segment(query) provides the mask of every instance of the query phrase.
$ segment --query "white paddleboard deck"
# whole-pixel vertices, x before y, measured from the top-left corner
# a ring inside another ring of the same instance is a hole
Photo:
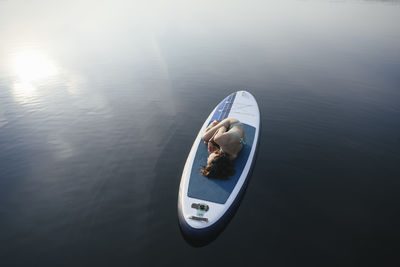
[[[204,123],[195,140],[187,159],[181,180],[178,201],[178,213],[181,230],[186,237],[190,239],[200,239],[205,242],[205,240],[217,235],[225,226],[234,212],[238,205],[247,183],[255,158],[258,143],[260,127],[260,113],[256,100],[249,92],[243,91],[238,91],[228,96],[217,105]],[[237,119],[243,124],[246,137],[246,143],[243,147],[238,156],[234,162],[236,173],[227,180],[211,179],[201,176],[200,168],[205,165],[208,157],[207,147],[201,139],[201,137],[208,125],[215,120],[221,121],[228,117]]]

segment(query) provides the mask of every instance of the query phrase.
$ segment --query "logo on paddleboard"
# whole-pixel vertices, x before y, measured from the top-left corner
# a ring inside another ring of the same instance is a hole
[[[192,203],[191,207],[195,209],[196,209],[197,213],[196,215],[202,217],[203,217],[205,213],[209,210],[209,206],[207,204],[201,203]]]

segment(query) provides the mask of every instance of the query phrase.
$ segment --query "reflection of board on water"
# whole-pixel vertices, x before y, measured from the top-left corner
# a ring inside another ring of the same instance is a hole
[[[190,244],[198,246],[206,244],[216,238],[218,234],[222,231],[229,221],[238,207],[248,182],[255,161],[260,129],[260,115],[258,106],[256,100],[249,92],[243,91],[239,91],[228,96],[217,105],[204,123],[195,140],[188,157],[184,168],[179,189],[178,206],[178,213],[180,229],[184,237]],[[202,176],[200,170],[207,162],[208,154],[207,148],[201,139],[202,134],[211,122],[215,120],[220,121],[228,117],[237,118],[243,125],[246,137],[246,141],[236,159],[234,160],[235,174],[230,177],[226,180],[216,179],[210,179]]]

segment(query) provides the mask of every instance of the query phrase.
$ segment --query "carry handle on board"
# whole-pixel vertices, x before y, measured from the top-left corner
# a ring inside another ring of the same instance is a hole
[[[208,222],[208,219],[203,217],[191,216],[188,218],[191,219],[196,220],[204,222]]]

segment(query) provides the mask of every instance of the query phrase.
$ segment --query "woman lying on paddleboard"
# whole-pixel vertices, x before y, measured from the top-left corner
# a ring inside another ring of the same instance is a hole
[[[202,137],[204,143],[208,145],[208,150],[209,156],[207,160],[207,165],[202,167],[201,170],[202,175],[211,178],[215,178],[228,179],[229,176],[233,175],[235,171],[234,169],[233,160],[235,159],[245,143],[245,135],[243,126],[237,119],[231,118],[227,118],[219,122],[214,120],[207,128]]]

